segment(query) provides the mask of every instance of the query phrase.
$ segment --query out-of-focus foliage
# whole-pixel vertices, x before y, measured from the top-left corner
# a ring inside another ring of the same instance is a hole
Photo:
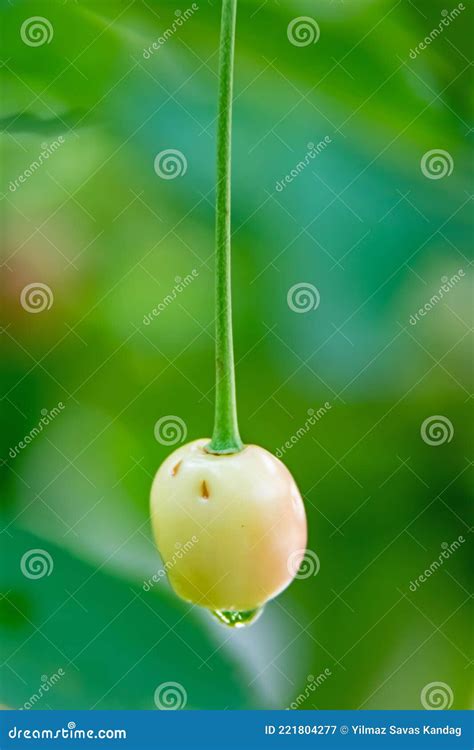
[[[319,575],[295,582],[249,631],[231,633],[173,596],[162,580],[147,592],[141,587],[160,567],[148,524],[148,492],[153,473],[171,449],[154,440],[154,424],[165,414],[184,419],[189,440],[211,434],[213,410],[213,265],[215,138],[219,2],[205,3],[157,50],[143,54],[177,20],[175,5],[168,2],[1,2],[2,114],[3,357],[2,504],[2,662],[0,701],[22,707],[46,676],[64,668],[65,675],[36,708],[154,708],[153,692],[160,683],[174,680],[186,687],[189,708],[280,708],[307,692],[302,708],[419,708],[422,686],[439,679],[452,687],[455,709],[470,703],[468,544],[464,545],[416,592],[409,586],[458,536],[468,537],[471,359],[469,354],[471,213],[470,204],[470,7],[413,60],[409,54],[439,23],[445,5],[437,0],[333,2],[240,2],[234,116],[233,237],[235,334],[240,421],[243,438],[276,452],[307,422],[309,410],[328,402],[332,408],[282,456],[296,477],[307,505],[311,547],[322,561]],[[29,314],[20,304],[21,290],[32,281],[46,283],[55,293],[52,308],[40,314]],[[288,41],[287,26],[296,15],[314,16],[320,27],[319,43],[299,48]],[[47,549],[55,562],[51,576],[32,581],[21,574],[20,561],[26,550]],[[317,286],[321,300],[318,309],[302,316],[287,305],[288,288],[301,281]],[[431,415],[445,415],[455,427],[451,442],[434,447],[422,441],[419,426]],[[55,31],[50,43],[34,48],[23,43],[20,30],[27,17],[45,15]],[[186,175],[162,181],[153,169],[156,154],[171,147],[186,155]],[[430,149],[447,150],[455,164],[451,176],[433,181],[423,175],[419,162]],[[460,268],[462,280],[414,326],[409,320]],[[325,135],[329,144],[284,191],[275,188]],[[12,450],[59,401],[66,407],[29,445],[12,457]],[[194,268],[198,276],[147,325],[142,321]],[[23,182],[17,180],[59,135],[65,142]],[[308,677],[328,670],[332,675],[315,691],[307,691]]]

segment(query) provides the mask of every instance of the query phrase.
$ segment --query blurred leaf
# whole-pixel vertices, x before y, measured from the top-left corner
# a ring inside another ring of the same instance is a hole
[[[5,117],[0,119],[0,131],[19,133],[35,133],[39,135],[52,135],[70,130],[74,128],[77,122],[82,121],[86,114],[80,110],[63,113],[60,117],[52,118],[40,118],[30,114],[22,112]]]
[[[221,626],[205,627],[200,613],[157,588],[147,592],[97,568],[93,568],[63,552],[50,542],[10,526],[2,551],[9,565],[1,568],[1,628],[2,654],[5,661],[0,684],[0,700],[9,706],[20,707],[38,691],[44,676],[50,677],[62,670],[64,674],[59,682],[45,694],[35,708],[114,709],[154,709],[154,692],[159,685],[171,681],[182,685],[187,694],[188,708],[261,708],[262,697],[248,682],[245,663],[222,647]],[[39,550],[45,561],[44,576],[32,579],[22,574],[20,565],[33,574],[43,570],[28,564],[26,557],[31,550]],[[201,689],[206,679],[206,691]]]

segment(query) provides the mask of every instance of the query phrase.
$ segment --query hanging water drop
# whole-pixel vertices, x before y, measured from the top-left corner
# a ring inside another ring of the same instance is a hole
[[[260,607],[253,610],[245,611],[212,611],[211,614],[223,624],[231,628],[240,628],[247,627],[256,622],[263,613],[264,607]]]

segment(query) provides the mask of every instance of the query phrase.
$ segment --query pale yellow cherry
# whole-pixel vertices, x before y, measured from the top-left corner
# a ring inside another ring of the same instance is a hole
[[[222,0],[221,39],[219,57],[219,85],[217,129],[216,238],[215,263],[216,376],[214,429],[211,444],[206,438],[183,446],[166,459],[154,479],[151,496],[151,512],[154,535],[172,586],[182,598],[212,611],[227,625],[242,626],[254,620],[264,604],[287,587],[295,575],[305,551],[307,530],[303,502],[291,474],[279,460],[262,448],[253,445],[243,446],[238,430],[232,332],[231,277],[231,146],[233,86],[233,69],[237,0]]]
[[[306,517],[302,498],[288,469],[273,455],[261,447],[249,445],[239,452],[225,455],[207,453],[208,439],[200,439],[179,448],[168,457],[157,472],[151,491],[151,513],[154,535],[171,583],[177,594],[186,600],[219,613],[244,613],[258,609],[288,586],[294,577],[305,551],[307,535]]]

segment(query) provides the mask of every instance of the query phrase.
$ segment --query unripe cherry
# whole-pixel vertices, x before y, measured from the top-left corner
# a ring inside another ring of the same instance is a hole
[[[209,609],[228,625],[242,626],[255,620],[265,603],[286,588],[294,577],[305,551],[307,533],[304,506],[298,489],[290,473],[280,461],[261,447],[242,444],[237,419],[232,329],[231,280],[231,118],[233,94],[233,66],[237,0],[222,0],[217,140],[216,229],[216,409],[212,441],[201,439],[180,447],[167,458],[156,474],[151,491],[151,510],[153,531],[171,583],[177,594],[188,601]]]
[[[211,610],[229,624],[239,625],[290,584],[305,552],[307,532],[304,505],[296,484],[287,468],[273,455],[261,447],[249,445],[239,452],[228,455],[217,455],[207,452],[208,439],[200,439],[180,447],[167,458],[156,474],[151,491],[151,516],[154,535],[172,586],[183,599]]]

